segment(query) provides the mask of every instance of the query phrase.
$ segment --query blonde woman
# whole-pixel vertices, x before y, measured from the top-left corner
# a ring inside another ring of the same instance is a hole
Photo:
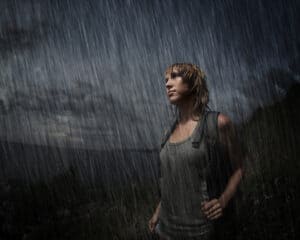
[[[232,231],[234,225],[225,225],[233,219],[225,218],[227,209],[232,209],[232,199],[238,188],[243,172],[241,161],[242,155],[237,143],[236,136],[231,120],[224,114],[213,111],[208,111],[209,96],[204,72],[194,64],[186,63],[176,63],[167,68],[165,74],[165,83],[167,95],[170,103],[176,106],[177,112],[176,120],[164,137],[160,154],[160,169],[161,173],[160,184],[161,199],[153,215],[149,221],[149,228],[152,233],[157,232],[161,239],[219,239],[234,238]]]

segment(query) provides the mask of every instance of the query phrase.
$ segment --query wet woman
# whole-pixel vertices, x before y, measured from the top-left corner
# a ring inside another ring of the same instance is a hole
[[[241,149],[238,146],[233,124],[228,116],[222,113],[217,112],[215,117],[218,140],[223,150],[223,155],[228,157],[225,164],[211,167],[217,169],[221,169],[219,175],[225,173],[226,163],[232,170],[224,186],[219,192],[214,189],[214,181],[219,183],[221,178],[214,177],[218,175],[211,174],[212,183],[208,182],[207,174],[209,173],[207,160],[214,164],[214,153],[208,158],[209,154],[209,149],[205,140],[207,134],[201,138],[199,148],[193,148],[193,142],[197,138],[207,119],[208,107],[208,91],[205,79],[206,79],[204,72],[194,64],[186,63],[176,63],[167,68],[165,74],[165,83],[167,95],[170,103],[176,106],[177,112],[176,120],[170,130],[160,152],[160,169],[161,173],[160,184],[161,199],[153,215],[149,221],[149,228],[152,233],[157,232],[161,239],[218,239],[223,235],[216,225],[223,216],[237,190],[243,174],[242,159]],[[231,239],[235,236],[230,235]],[[218,194],[210,194],[213,192]]]

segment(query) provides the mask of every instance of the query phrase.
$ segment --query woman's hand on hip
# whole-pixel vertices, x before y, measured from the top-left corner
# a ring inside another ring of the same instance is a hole
[[[153,233],[156,226],[158,222],[159,218],[158,214],[156,213],[154,213],[150,220],[149,219],[148,225],[150,232]]]
[[[201,209],[205,216],[210,220],[214,220],[220,218],[223,214],[223,210],[225,207],[219,199],[213,199],[209,201],[206,201],[202,202],[201,207]]]

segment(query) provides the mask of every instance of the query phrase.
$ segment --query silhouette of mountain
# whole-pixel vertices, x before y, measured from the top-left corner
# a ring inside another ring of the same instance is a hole
[[[124,183],[152,181],[156,178],[158,170],[158,153],[157,149],[121,149],[105,150],[83,149],[76,149],[51,146],[37,145],[12,142],[6,142],[2,141],[0,144],[0,155],[2,159],[0,173],[0,179],[22,179],[31,182],[42,180],[47,181],[69,168],[71,165],[78,168],[80,180],[86,185],[91,186],[99,184],[103,184],[108,189],[115,187],[124,185]]]
[[[299,147],[300,125],[299,126],[300,118],[299,108],[300,104],[300,83],[294,83],[289,88],[285,97],[279,101],[265,107],[257,109],[247,123],[244,124],[243,135],[243,139],[248,146],[249,154],[257,153],[265,155],[265,161],[273,157],[279,161],[284,161],[281,159],[288,159],[296,165],[296,156],[299,156],[298,145]],[[272,165],[274,165],[274,161],[272,159]],[[256,160],[254,156],[252,160]]]

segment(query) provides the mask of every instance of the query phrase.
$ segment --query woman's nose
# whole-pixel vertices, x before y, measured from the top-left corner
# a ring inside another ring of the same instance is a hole
[[[166,85],[165,83],[166,87],[166,88],[170,88],[171,86],[171,81],[170,80],[166,81]]]
[[[166,84],[166,89],[168,92],[171,88],[170,84]]]

